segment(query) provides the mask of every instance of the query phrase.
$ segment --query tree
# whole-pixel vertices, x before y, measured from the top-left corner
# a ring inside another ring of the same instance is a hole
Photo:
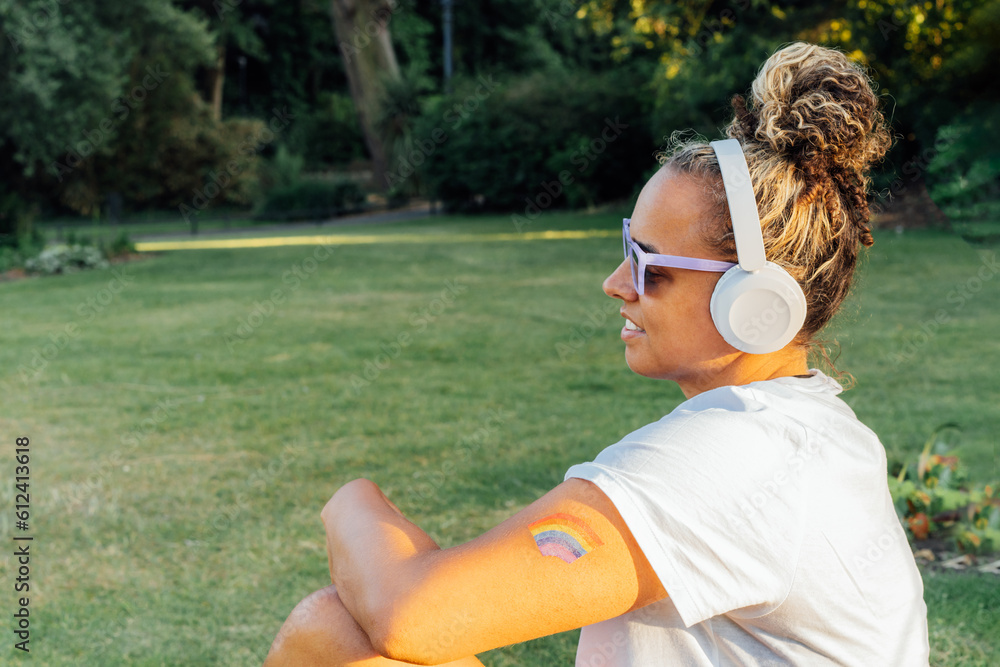
[[[203,17],[208,21],[214,22],[214,59],[204,67],[205,74],[204,97],[210,106],[213,119],[217,121],[223,120],[223,104],[227,65],[227,55],[234,49],[244,56],[249,55],[260,60],[267,60],[267,55],[263,43],[255,28],[260,16],[254,12],[249,16],[244,10],[244,2],[223,2],[219,0],[176,0],[178,5]],[[263,3],[263,7],[251,7],[250,13],[260,9],[269,10],[273,4],[271,0],[257,0],[256,4]]]
[[[335,31],[343,58],[351,95],[354,100],[360,123],[373,164],[374,179],[380,189],[385,190],[388,186],[387,175],[389,164],[385,143],[378,129],[387,81],[400,81],[401,75],[389,29],[393,14],[401,7],[396,0],[331,0]]]
[[[42,0],[0,0],[0,25],[4,38],[0,43],[0,88],[3,92],[3,103],[0,107],[0,178],[0,231],[7,243],[17,243],[17,237],[28,233],[31,219],[37,210],[28,193],[44,178],[45,166],[62,154],[85,143],[85,150],[94,150],[87,137],[109,112],[109,103],[122,93],[126,80],[126,68],[131,55],[130,45],[116,35],[113,17],[115,9],[104,6],[99,8],[87,3],[55,3]]]
[[[0,231],[11,237],[26,233],[31,214],[42,206],[52,207],[55,193],[63,205],[83,214],[97,215],[114,192],[131,204],[164,206],[192,199],[214,174],[216,188],[225,181],[225,194],[217,199],[242,201],[247,190],[245,179],[253,176],[259,142],[255,140],[238,165],[239,178],[222,174],[260,124],[249,123],[223,124],[212,119],[210,110],[194,92],[193,73],[200,67],[211,67],[217,60],[216,42],[208,20],[173,4],[170,0],[136,0],[130,3],[61,3],[48,0],[0,0],[0,25],[6,38],[0,44],[0,80],[5,104],[0,107],[0,175]]]

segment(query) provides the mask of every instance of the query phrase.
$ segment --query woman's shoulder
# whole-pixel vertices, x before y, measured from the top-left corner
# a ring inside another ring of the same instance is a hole
[[[818,429],[826,430],[833,422],[843,426],[850,424],[863,426],[853,411],[839,396],[842,391],[841,385],[815,368],[808,376],[784,377],[745,384],[719,387],[702,393],[684,402],[659,421],[666,423],[679,422],[700,428],[723,428],[765,426],[776,423],[780,424],[795,423],[807,430]]]
[[[675,449],[701,456],[738,459],[782,456],[804,447],[815,447],[831,438],[864,441],[866,446],[878,443],[877,436],[860,421],[848,405],[839,397],[841,386],[817,370],[809,378],[782,378],[743,385],[726,386],[707,391],[680,404],[667,415],[628,434],[610,449],[629,450],[631,454]]]

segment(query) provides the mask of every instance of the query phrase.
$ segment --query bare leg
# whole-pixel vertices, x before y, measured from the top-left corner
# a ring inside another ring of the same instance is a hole
[[[275,638],[263,667],[336,667],[349,665],[355,667],[400,667],[410,664],[382,657],[373,649],[367,636],[342,604],[333,585],[329,586],[306,597],[293,610]],[[471,657],[448,663],[448,667],[484,667],[476,657]]]

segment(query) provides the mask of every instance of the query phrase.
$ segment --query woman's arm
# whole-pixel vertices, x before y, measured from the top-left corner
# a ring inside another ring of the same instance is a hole
[[[343,605],[334,586],[329,586],[308,596],[295,607],[276,637],[265,661],[264,667],[335,667],[349,664],[353,667],[403,667],[408,664],[385,658],[375,651],[367,637]],[[449,664],[444,667],[484,667],[474,656]]]
[[[443,663],[501,646],[575,628],[610,618],[661,599],[667,595],[613,504],[596,486],[586,481],[571,478],[507,521],[468,543],[442,551],[421,529],[404,518],[371,481],[355,480],[338,491],[323,510],[332,579],[345,606],[382,656],[420,664]]]
[[[402,568],[414,565],[413,559],[419,555],[440,550],[439,546],[420,528],[406,519],[400,511],[381,491],[375,483],[365,479],[356,479],[340,488],[326,505],[321,514],[327,535],[327,549],[331,580],[338,591],[340,599],[371,639],[374,646],[380,649],[388,630],[388,624]]]

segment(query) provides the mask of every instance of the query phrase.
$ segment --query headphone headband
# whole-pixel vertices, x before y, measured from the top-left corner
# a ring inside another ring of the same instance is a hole
[[[764,266],[766,260],[760,221],[749,170],[739,141],[735,139],[712,141],[711,146],[716,153],[726,192],[740,267],[747,272],[756,272]]]

